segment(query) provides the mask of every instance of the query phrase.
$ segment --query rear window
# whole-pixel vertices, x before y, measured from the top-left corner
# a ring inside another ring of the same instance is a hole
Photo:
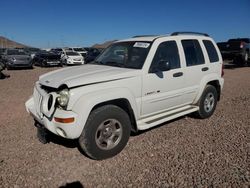
[[[208,40],[203,40],[203,43],[205,47],[209,57],[209,59],[211,63],[216,62],[220,61],[219,60],[219,58],[216,50],[212,42]]]
[[[203,64],[205,63],[204,57],[199,43],[198,40],[183,40],[181,41],[182,43],[185,55],[186,63],[187,66],[193,66]]]

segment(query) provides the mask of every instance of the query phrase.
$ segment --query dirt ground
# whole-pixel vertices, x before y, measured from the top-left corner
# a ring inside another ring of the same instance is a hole
[[[56,139],[48,144],[43,145],[36,139],[36,129],[33,125],[33,120],[25,110],[24,103],[32,93],[34,84],[38,79],[39,75],[58,68],[40,68],[36,67],[32,70],[14,70],[4,72],[10,74],[10,78],[0,80],[0,187],[69,187],[74,185],[80,187],[250,187],[250,67],[239,68],[229,67],[225,70],[225,83],[221,99],[213,116],[205,120],[194,119],[190,117],[183,117],[152,129],[132,136],[124,150],[118,155],[110,159],[99,161],[92,160],[84,156],[78,149],[76,141],[69,141],[62,139]]]

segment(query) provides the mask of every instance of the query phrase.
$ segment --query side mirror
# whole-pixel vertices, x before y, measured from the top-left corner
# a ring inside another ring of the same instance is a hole
[[[164,60],[160,60],[158,64],[158,70],[163,71],[167,71],[171,69],[170,64],[169,62]]]
[[[168,61],[164,60],[161,60],[157,63],[158,64],[150,68],[149,73],[155,73],[160,72],[167,71],[171,69],[170,63]]]

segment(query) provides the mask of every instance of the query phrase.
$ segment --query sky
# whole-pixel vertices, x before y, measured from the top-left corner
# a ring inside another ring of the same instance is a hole
[[[204,1],[200,0],[143,0],[95,0],[93,1],[77,0],[0,0],[0,35],[21,43],[35,47],[48,48],[66,46],[91,46],[96,43],[102,43],[109,40],[128,38],[135,35],[152,34],[168,34],[177,31],[195,31],[208,33],[216,42],[225,41],[230,38],[241,37],[250,37],[250,0],[208,0]]]

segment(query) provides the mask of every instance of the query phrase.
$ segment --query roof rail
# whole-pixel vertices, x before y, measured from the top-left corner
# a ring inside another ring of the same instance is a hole
[[[138,36],[133,36],[132,38],[145,37],[156,37],[158,35],[136,35]]]
[[[172,36],[181,35],[185,34],[188,34],[193,35],[191,34],[198,35],[209,36],[209,35],[205,33],[195,32],[175,32],[170,35]]]

